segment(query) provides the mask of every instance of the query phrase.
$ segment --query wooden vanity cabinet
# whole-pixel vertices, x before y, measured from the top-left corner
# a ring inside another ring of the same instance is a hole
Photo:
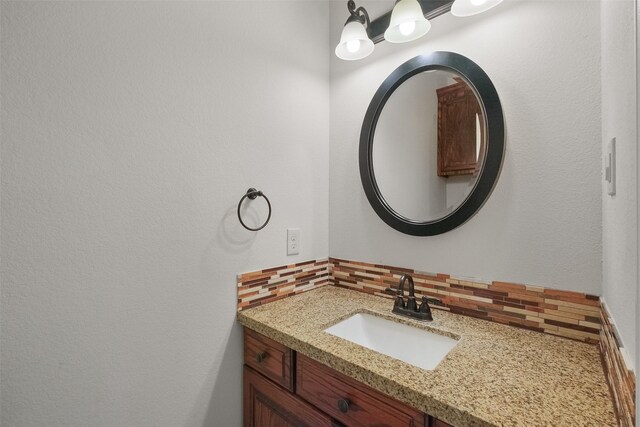
[[[297,354],[287,347],[251,330],[244,329],[244,373],[243,385],[244,427],[327,427],[351,426],[404,427],[452,427],[381,393],[355,380],[305,356]]]

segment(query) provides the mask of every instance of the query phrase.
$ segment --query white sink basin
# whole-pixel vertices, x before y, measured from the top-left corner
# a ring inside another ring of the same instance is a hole
[[[433,370],[457,343],[455,339],[429,332],[425,330],[364,313],[358,313],[324,330],[325,332],[352,342],[386,355],[427,370]]]

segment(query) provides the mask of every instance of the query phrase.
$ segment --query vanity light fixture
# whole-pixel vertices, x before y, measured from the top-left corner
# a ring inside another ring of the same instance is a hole
[[[451,8],[451,12],[453,16],[460,17],[466,17],[478,14],[488,10],[500,4],[503,0],[455,0]]]
[[[410,42],[419,38],[427,33],[431,26],[429,20],[451,11],[454,16],[461,17],[471,16],[486,11],[500,4],[504,0],[396,0],[393,10],[371,21],[364,7],[356,7],[355,0],[348,0],[347,5],[350,15],[345,24],[340,40],[335,50],[336,57],[346,60],[358,60],[366,57],[373,52],[375,44],[385,40],[394,43]]]
[[[340,59],[347,60],[356,60],[361,59],[371,54],[374,49],[374,43],[369,37],[365,28],[365,23],[368,27],[370,23],[368,14],[363,7],[356,8],[354,0],[349,0],[347,5],[350,15],[346,22],[342,32],[340,41],[335,49],[335,53]]]
[[[384,34],[384,39],[392,43],[401,43],[413,41],[421,37],[427,33],[431,27],[430,22],[425,17],[421,7],[417,0],[397,0],[393,9],[389,25]]]

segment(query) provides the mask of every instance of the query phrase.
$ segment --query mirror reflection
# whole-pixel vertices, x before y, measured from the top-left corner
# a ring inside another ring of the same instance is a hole
[[[375,178],[380,193],[387,203],[397,214],[414,221],[426,222],[440,219],[455,211],[466,199],[476,184],[486,151],[485,119],[476,94],[460,76],[450,71],[430,70],[412,76],[398,87],[386,102],[376,126],[372,147],[372,159]]]

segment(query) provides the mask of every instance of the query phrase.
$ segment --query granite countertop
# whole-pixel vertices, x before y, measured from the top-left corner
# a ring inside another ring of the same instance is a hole
[[[420,322],[391,314],[392,300],[331,286],[324,287],[237,313],[241,324],[407,404],[455,426],[555,426],[617,426],[612,402],[601,364],[597,346],[433,309],[433,322]],[[433,371],[424,370],[323,332],[324,329],[358,312],[367,312],[460,339],[458,344]]]

